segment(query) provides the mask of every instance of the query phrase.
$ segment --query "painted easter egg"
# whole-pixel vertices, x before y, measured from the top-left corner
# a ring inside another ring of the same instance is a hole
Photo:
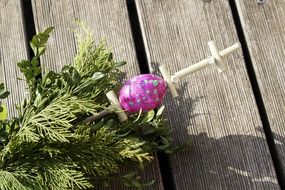
[[[144,111],[148,111],[157,108],[162,101],[166,92],[166,82],[161,78],[155,75],[151,74],[144,74],[136,76],[135,77],[127,81],[121,89],[119,95],[119,100],[122,107],[129,112],[137,112],[141,109]]]

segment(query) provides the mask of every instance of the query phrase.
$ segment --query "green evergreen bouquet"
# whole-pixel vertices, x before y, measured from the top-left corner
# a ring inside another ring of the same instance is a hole
[[[46,51],[46,43],[53,28],[47,28],[46,30],[34,36],[30,44],[35,56],[30,60],[23,60],[17,64],[25,78],[29,95],[18,107],[19,117],[10,119],[5,118],[5,108],[1,101],[8,96],[9,92],[5,91],[4,84],[0,84],[0,186],[0,190],[53,190],[76,189],[89,189],[100,183],[104,182],[119,172],[120,168],[126,165],[136,165],[141,168],[145,164],[152,160],[156,151],[173,152],[172,144],[171,131],[165,124],[165,120],[162,116],[163,108],[145,113],[131,114],[126,122],[119,122],[115,112],[93,120],[85,119],[97,115],[101,111],[107,109],[109,102],[105,95],[110,90],[118,91],[121,85],[120,80],[121,73],[118,67],[122,66],[125,62],[115,62],[112,57],[112,53],[106,48],[103,42],[96,46],[95,41],[91,33],[84,31],[84,35],[77,33],[79,49],[74,59],[73,64],[65,65],[60,72],[49,71],[41,77],[42,70],[38,59]],[[126,175],[128,180],[123,180],[126,186],[141,188],[152,183],[141,183],[136,176],[132,174]]]

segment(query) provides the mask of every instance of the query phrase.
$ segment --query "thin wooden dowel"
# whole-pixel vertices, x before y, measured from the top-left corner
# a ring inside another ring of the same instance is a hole
[[[109,91],[106,95],[112,106],[115,110],[116,114],[117,112],[118,117],[121,122],[126,121],[128,118],[126,114],[120,105],[120,103],[114,91],[112,90],[113,91]]]
[[[220,52],[220,56],[223,58],[227,57],[227,56],[232,54],[232,53],[236,51],[240,48],[240,44],[238,43],[235,44],[225,49]]]
[[[95,115],[90,116],[88,117],[84,120],[83,121],[82,123],[84,124],[98,120],[110,114],[111,112],[108,110],[102,110],[102,111]]]
[[[168,71],[167,70],[165,65],[163,65],[159,67],[161,73],[168,86],[169,89],[172,96],[173,97],[177,97],[178,95],[178,94],[174,85],[171,80],[171,77]]]
[[[209,59],[205,59],[195,64],[190,66],[175,73],[174,74],[172,78],[172,82],[173,80],[175,83],[176,79],[178,79],[193,73],[206,67],[210,65],[210,63]]]

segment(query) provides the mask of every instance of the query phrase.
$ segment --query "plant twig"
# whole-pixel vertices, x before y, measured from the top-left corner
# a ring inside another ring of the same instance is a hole
[[[102,110],[102,111],[95,115],[90,116],[88,117],[84,120],[83,121],[82,123],[86,124],[87,123],[95,121],[102,118],[111,113],[109,110]]]

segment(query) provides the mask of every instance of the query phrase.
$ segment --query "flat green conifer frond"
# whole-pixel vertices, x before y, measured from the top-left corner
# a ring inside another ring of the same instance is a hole
[[[34,37],[30,43],[35,55],[31,60],[20,61],[18,65],[26,80],[30,96],[21,103],[19,118],[7,119],[0,119],[0,190],[40,190],[89,189],[117,174],[121,168],[127,165],[134,165],[141,167],[152,160],[154,151],[164,151],[169,153],[173,151],[172,146],[171,130],[165,124],[165,120],[162,116],[162,109],[144,114],[142,113],[130,115],[127,122],[120,123],[115,113],[106,116],[98,120],[87,123],[81,122],[89,116],[94,115],[107,108],[109,103],[105,95],[108,91],[118,89],[121,85],[119,81],[120,72],[118,68],[125,62],[115,62],[110,51],[105,46],[103,42],[97,46],[91,33],[86,31],[78,37],[78,51],[73,64],[64,66],[60,72],[50,71],[41,77],[41,67],[39,63],[39,58],[46,50],[46,43],[53,28],[49,28]],[[128,186],[132,185],[139,188],[152,184],[154,182],[139,182],[135,175],[126,174],[122,181]],[[4,84],[0,84],[0,101],[10,94],[4,88]],[[0,102],[0,113],[4,110]]]

